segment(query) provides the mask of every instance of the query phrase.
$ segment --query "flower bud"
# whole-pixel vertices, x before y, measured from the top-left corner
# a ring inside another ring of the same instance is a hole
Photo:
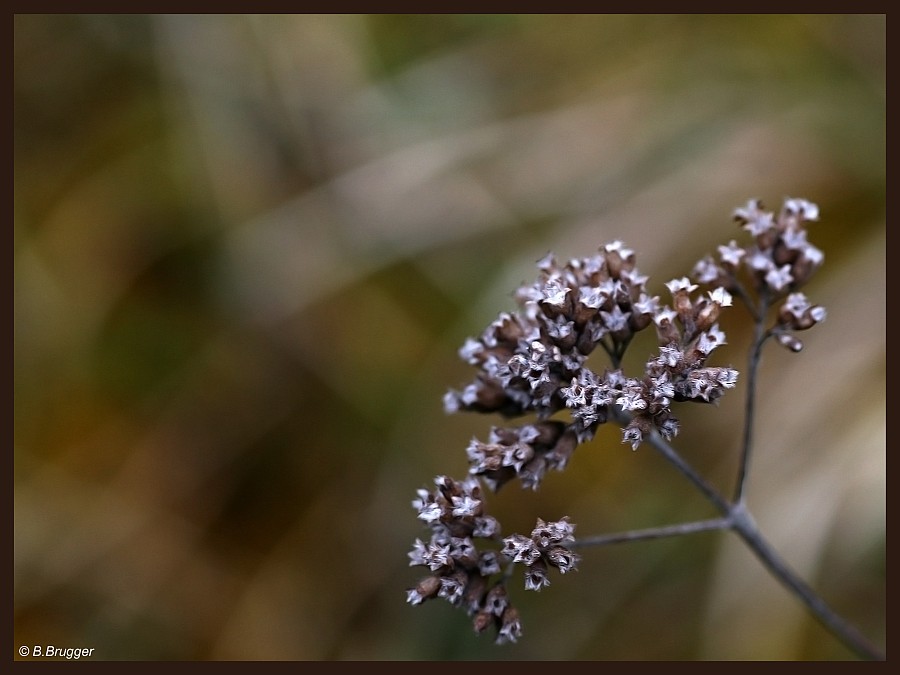
[[[440,577],[432,575],[421,579],[416,586],[415,590],[422,599],[427,599],[436,596],[441,587],[441,581]]]
[[[800,352],[803,348],[803,343],[794,336],[788,333],[782,333],[777,336],[778,343],[793,352],[796,353]]]
[[[474,631],[479,634],[485,631],[488,627],[494,623],[494,617],[490,612],[482,611],[475,615],[473,622]]]

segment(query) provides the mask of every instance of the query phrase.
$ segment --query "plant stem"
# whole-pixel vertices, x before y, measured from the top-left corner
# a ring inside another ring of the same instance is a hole
[[[728,517],[708,520],[691,522],[674,525],[642,529],[607,535],[580,538],[571,546],[578,547],[597,546],[682,535],[705,531],[726,529],[731,526],[731,521]]]
[[[837,614],[791,569],[762,536],[756,524],[742,502],[729,504],[695,472],[691,466],[657,432],[645,439],[696,486],[725,516],[722,520],[737,533],[777,580],[801,600],[811,612],[815,618],[846,646],[862,658],[884,661],[885,656],[860,634],[858,630]]]
[[[751,457],[753,428],[755,412],[756,382],[761,357],[762,347],[770,334],[764,333],[763,323],[768,309],[767,298],[762,298],[760,307],[758,311],[750,311],[754,316],[754,336],[748,360],[746,397],[745,402],[744,424],[741,454],[738,471],[737,481],[733,500],[736,505],[744,502],[745,491]]]
[[[827,629],[860,657],[872,660],[885,660],[885,655],[865,638],[856,628],[832,610],[818,594],[812,589],[795,573],[762,536],[754,520],[742,504],[737,504],[732,507],[731,514],[732,528],[744,541],[757,557],[780,582],[803,602],[812,613]]]
[[[731,504],[684,460],[655,430],[649,437],[645,437],[644,441],[649,443],[653,446],[701,492],[723,515],[728,516],[731,509]],[[616,408],[611,409],[613,418],[623,427],[627,425],[630,420],[629,416]]]

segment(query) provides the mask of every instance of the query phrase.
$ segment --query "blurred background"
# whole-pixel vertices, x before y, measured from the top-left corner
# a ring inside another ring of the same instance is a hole
[[[854,655],[818,625],[734,537],[721,532],[584,550],[580,568],[539,594],[513,590],[526,632],[517,645],[496,646],[443,600],[411,608],[404,596],[424,570],[407,566],[413,540],[428,535],[409,503],[438,474],[465,477],[467,442],[501,421],[491,416],[443,414],[442,395],[474,377],[456,349],[513,304],[512,291],[535,277],[535,262],[552,250],[562,259],[587,256],[616,238],[635,250],[650,291],[669,302],[664,282],[689,273],[696,260],[742,234],[730,214],[752,197],[777,210],[786,196],[818,202],[822,216],[809,235],[827,259],[806,294],[830,312],[797,356],[772,345],[763,358],[756,450],[748,494],[750,508],[770,541],[831,605],[881,648],[885,642],[885,15],[125,15],[17,15],[14,38],[14,558],[14,644],[94,648],[94,660],[849,659]],[[486,501],[508,534],[567,514],[584,536],[714,517],[712,508],[649,446],[633,452],[608,428],[533,493],[511,484]],[[744,391],[740,386],[717,406],[682,409],[678,450],[726,495],[733,491]],[[748,322],[736,308],[721,319],[730,344],[714,354],[715,365],[745,366]],[[655,347],[650,335],[629,353],[639,367]]]

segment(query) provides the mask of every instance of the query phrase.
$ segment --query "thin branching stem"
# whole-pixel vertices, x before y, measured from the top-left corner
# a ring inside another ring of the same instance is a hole
[[[844,644],[862,658],[873,660],[885,660],[885,655],[865,638],[856,628],[831,609],[824,600],[795,573],[762,536],[754,520],[742,504],[735,504],[731,511],[732,528],[744,541],[757,557],[780,583],[801,600],[818,620],[824,626]]]
[[[696,473],[668,442],[655,433],[646,440],[685,476],[724,514],[724,518],[778,581],[799,598],[807,607],[818,621],[845,645],[860,657],[875,660],[884,660],[884,655],[865,638],[850,624],[829,607],[825,601],[794,572],[763,537],[743,502],[728,503]]]
[[[761,322],[762,320],[755,305],[751,296],[741,282],[736,278],[732,276],[728,290],[743,301],[749,313],[755,322]]]
[[[660,436],[655,431],[644,439],[652,445],[681,473],[724,515],[729,515],[731,504],[712,486]],[[626,426],[630,420],[629,416],[615,408],[612,411],[615,419],[622,427]]]
[[[580,548],[591,546],[598,546],[683,535],[706,531],[726,529],[731,526],[731,521],[728,517],[708,520],[689,522],[674,525],[642,529],[606,535],[579,538],[572,546]]]
[[[733,501],[737,503],[743,503],[750,463],[753,439],[753,424],[755,413],[756,383],[763,346],[768,336],[764,331],[763,324],[765,313],[763,310],[762,317],[755,321],[753,340],[748,361],[744,422],[742,438],[741,453],[738,469],[738,474]]]

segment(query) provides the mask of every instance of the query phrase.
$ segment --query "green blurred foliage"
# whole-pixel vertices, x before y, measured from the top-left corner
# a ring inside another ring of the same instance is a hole
[[[772,351],[763,362],[757,456],[748,499],[764,531],[828,602],[882,646],[885,640],[885,15],[127,15],[16,15],[14,36],[15,644],[95,647],[95,659],[495,660],[500,659],[846,659],[852,657],[728,535],[710,534],[585,551],[581,567],[540,594],[517,595],[526,633],[519,645],[499,647],[473,634],[466,616],[441,601],[410,608],[403,592],[419,578],[405,555],[422,530],[409,502],[437,473],[463,477],[467,440],[485,436],[496,419],[443,415],[441,395],[473,377],[455,350],[502,311],[513,310],[512,293],[547,251],[577,258],[616,238],[630,245],[655,294],[717,245],[740,236],[730,211],[755,196],[774,209],[786,195],[816,201],[823,215],[810,236],[827,258],[807,295],[830,310],[799,356]],[[584,535],[711,517],[710,507],[648,447],[633,453],[609,428],[534,494],[509,485],[487,502],[508,533],[567,513]],[[736,464],[743,392],[739,389],[718,407],[686,410],[677,447],[724,492],[730,492]],[[735,311],[723,322],[730,342],[721,359],[743,367],[747,322]],[[653,339],[628,355],[640,368]]]

